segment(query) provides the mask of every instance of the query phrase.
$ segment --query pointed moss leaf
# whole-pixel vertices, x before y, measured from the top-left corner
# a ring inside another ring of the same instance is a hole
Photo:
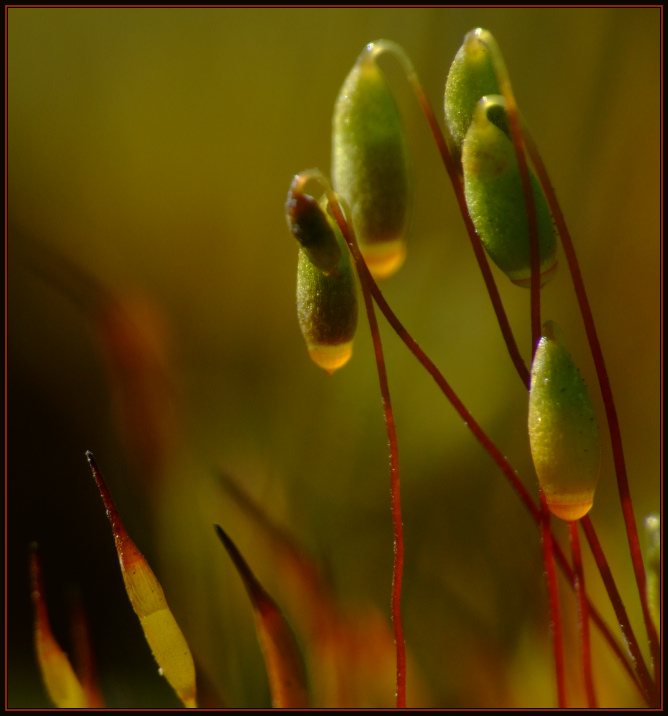
[[[217,534],[233,562],[243,582],[249,596],[254,612],[258,636],[264,657],[272,696],[272,707],[277,708],[307,708],[309,704],[305,668],[295,637],[286,619],[274,601],[261,585],[234,543],[219,525],[214,525]]]
[[[445,88],[445,120],[457,150],[461,153],[461,147],[471,122],[476,104],[481,97],[494,94],[500,94],[500,90],[494,69],[491,53],[488,44],[489,32],[478,27],[467,34],[449,70]]]
[[[344,83],[336,102],[333,120],[333,149],[332,170],[334,187],[344,198],[351,208],[353,224],[362,253],[373,275],[378,278],[386,277],[397,271],[405,258],[405,242],[412,200],[412,171],[405,129],[397,106],[384,75],[369,52],[365,51],[360,56]]]
[[[335,233],[340,249],[340,259],[334,274],[328,275],[316,267],[302,248],[299,253],[297,279],[297,308],[299,324],[312,360],[330,374],[347,362],[352,353],[352,341],[356,330],[358,313],[355,276],[349,253],[339,229],[333,224]]]
[[[321,206],[314,198],[299,191],[293,191],[292,186],[286,204],[286,216],[289,228],[314,266],[327,274],[335,272],[341,257],[341,250],[330,220]]]
[[[47,611],[42,582],[40,565],[35,545],[33,545],[30,564],[34,618],[34,639],[38,662],[43,681],[50,698],[56,707],[68,709],[83,708],[90,706],[85,692],[66,654],[56,640],[52,632]]]
[[[193,659],[186,640],[167,603],[162,587],[147,562],[129,537],[120,548],[117,544],[123,579],[129,599],[140,621],[144,634],[162,674],[174,689],[186,707],[196,708],[195,672]]]
[[[196,708],[196,678],[193,658],[185,638],[168,605],[162,587],[147,561],[129,536],[121,520],[102,475],[92,455],[89,451],[87,457],[94,477],[103,500],[112,529],[126,592],[134,610],[138,617],[148,643],[162,674],[187,708]]]
[[[467,207],[479,237],[492,261],[516,284],[525,287],[530,287],[531,268],[528,223],[526,208],[515,151],[509,135],[505,103],[501,96],[493,95],[479,99],[463,144],[462,160]],[[541,282],[542,286],[552,276],[556,267],[556,230],[545,196],[534,174],[529,172],[537,216]]]
[[[591,509],[599,471],[601,450],[598,424],[593,404],[579,371],[563,344],[561,332],[553,321],[547,321],[543,328],[543,336],[540,341],[532,364],[528,426],[532,456],[538,479],[551,512],[565,521],[578,520]]]

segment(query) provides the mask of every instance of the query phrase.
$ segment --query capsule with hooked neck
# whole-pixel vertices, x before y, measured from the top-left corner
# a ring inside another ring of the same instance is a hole
[[[445,118],[457,155],[460,155],[462,144],[471,123],[475,106],[479,99],[484,96],[501,94],[493,63],[490,43],[495,43],[490,33],[482,28],[477,28],[467,33],[451,65],[446,82],[444,104]]]
[[[377,45],[383,45],[381,41],[369,45],[362,53],[344,83],[336,102],[333,120],[333,148],[332,171],[334,188],[346,201],[350,207],[353,224],[361,251],[372,274],[377,278],[384,278],[396,272],[405,259],[405,242],[412,200],[412,177],[409,152],[404,126],[397,106],[384,75],[376,63]]]
[[[504,99],[499,94],[480,98],[477,104],[462,147],[462,161],[465,195],[469,213],[481,242],[492,261],[516,284],[523,287],[530,287],[531,267],[527,212],[515,150],[511,140]],[[537,219],[541,286],[552,277],[556,269],[556,230],[544,193],[534,174],[529,171]]]
[[[299,326],[306,343],[309,355],[316,364],[330,374],[345,364],[352,354],[352,343],[356,328],[358,315],[355,277],[349,251],[338,226],[328,212],[326,198],[319,203],[312,197],[302,193],[300,184],[293,182],[286,204],[286,216],[290,230],[300,244],[297,277],[297,307]]]

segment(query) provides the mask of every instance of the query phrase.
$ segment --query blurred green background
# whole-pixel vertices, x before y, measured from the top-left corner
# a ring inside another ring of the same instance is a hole
[[[332,107],[340,87],[366,42],[386,37],[400,43],[411,56],[439,118],[446,73],[465,32],[479,25],[492,31],[504,54],[519,104],[532,129],[573,234],[617,401],[637,519],[660,506],[660,9],[8,9],[8,366],[7,594],[8,706],[48,706],[33,655],[27,561],[30,540],[39,540],[52,623],[59,639],[69,649],[68,606],[73,588],[80,590],[88,615],[103,690],[110,706],[177,706],[175,698],[159,675],[122,587],[110,531],[83,453],[95,452],[129,530],[156,570],[216,702],[236,707],[269,705],[268,687],[246,596],[210,526],[215,520],[224,526],[299,631],[299,622],[269,542],[217,484],[213,469],[224,468],[325,566],[344,608],[355,614],[372,604],[389,620],[392,550],[387,447],[369,332],[362,315],[351,363],[329,378],[309,361],[295,315],[296,246],[286,229],[283,206],[292,175],[313,165],[329,172]],[[444,707],[550,706],[556,703],[538,532],[514,493],[417,362],[384,324],[382,329],[399,438],[406,552],[403,611],[409,652],[408,702]],[[395,60],[380,58],[407,123],[415,170],[414,217],[405,267],[382,288],[391,305],[536,495],[526,436],[526,395],[511,365],[433,140]],[[112,378],[91,293],[71,300],[90,279],[144,318],[139,333],[161,358],[128,383]],[[606,433],[603,428],[605,456],[592,517],[642,643],[643,632]],[[595,376],[564,260],[560,272],[543,293],[544,316],[559,322],[604,420]],[[638,696],[594,631],[594,670],[602,706],[638,706]],[[528,293],[497,277],[522,352],[529,353]],[[571,704],[582,704],[574,599],[563,589]],[[145,396],[158,440],[149,456],[131,448],[146,436],[131,422]],[[588,588],[610,624],[615,621],[585,547]],[[377,677],[389,687],[371,703],[392,705],[392,670]],[[565,525],[554,526],[565,548]]]

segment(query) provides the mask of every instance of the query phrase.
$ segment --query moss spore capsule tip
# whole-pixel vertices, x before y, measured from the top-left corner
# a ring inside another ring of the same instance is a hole
[[[489,32],[481,28],[477,28],[467,33],[451,65],[446,82],[444,103],[445,119],[457,152],[461,152],[461,147],[472,119],[475,105],[482,96],[501,93],[494,68],[493,58],[490,49],[490,43],[494,40]]]

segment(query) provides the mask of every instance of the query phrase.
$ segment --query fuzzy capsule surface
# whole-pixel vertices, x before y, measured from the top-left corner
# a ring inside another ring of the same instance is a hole
[[[297,308],[299,325],[311,358],[314,362],[330,374],[347,362],[352,353],[352,343],[356,328],[358,313],[355,276],[348,249],[337,227],[335,231],[339,245],[341,249],[339,262],[335,272],[329,276],[312,263],[304,249],[300,248],[299,252],[297,278]]]
[[[599,472],[601,448],[597,418],[592,401],[578,369],[564,346],[561,332],[554,322],[547,321],[532,364],[528,425],[531,453],[538,478],[549,508],[554,515],[566,521],[581,519],[591,508]]]
[[[466,203],[477,233],[489,257],[516,285],[530,287],[531,268],[528,223],[526,208],[516,155],[510,138],[504,99],[497,94],[479,99],[462,147],[462,162]],[[556,230],[545,196],[535,175],[530,171],[530,179],[537,216],[541,287],[551,278],[556,268]]]
[[[487,30],[478,27],[467,34],[451,65],[446,82],[444,103],[445,119],[456,149],[460,154],[463,142],[471,122],[476,104],[482,96],[500,94],[500,90],[494,69],[491,53],[488,45],[491,35]]]
[[[345,80],[336,102],[333,120],[333,144],[332,177],[335,190],[344,197],[352,212],[352,220],[362,253],[374,277],[383,278],[392,274],[401,266],[405,257],[405,237],[407,232],[412,202],[412,171],[405,129],[397,106],[384,75],[369,53],[364,51]]]

